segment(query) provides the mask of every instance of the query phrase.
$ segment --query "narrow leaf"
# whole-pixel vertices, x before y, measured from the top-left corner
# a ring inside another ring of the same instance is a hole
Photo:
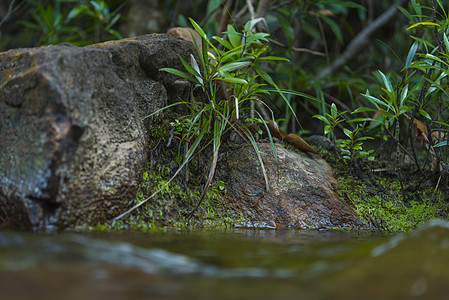
[[[181,77],[195,83],[200,84],[196,79],[190,76],[183,72],[176,69],[168,68],[161,68],[160,71],[164,71]]]
[[[330,122],[325,116],[321,115],[314,115],[313,117],[318,119],[323,122],[329,125],[330,125]]]
[[[240,84],[247,84],[249,83],[245,80],[240,78],[228,76],[224,76],[224,77],[220,79],[220,80],[231,83]]]
[[[220,68],[220,70],[225,71],[230,71],[234,70],[247,66],[251,64],[252,63],[247,61],[243,61],[241,62],[233,62],[226,64],[222,65]]]
[[[423,109],[419,109],[419,113],[426,118],[430,120],[431,120],[431,116],[424,110]]]
[[[447,140],[443,140],[445,141],[442,141],[438,143],[433,146],[435,148],[445,146],[447,145]]]
[[[278,61],[285,61],[289,62],[290,60],[286,58],[277,56],[266,56],[258,58],[258,60],[264,61],[262,60]]]
[[[416,23],[408,27],[406,30],[409,30],[413,28],[421,25],[424,26],[436,26],[440,27],[440,25],[436,23],[432,22],[419,22],[417,23]]]
[[[385,86],[388,91],[394,93],[394,91],[392,87],[391,83],[385,75],[384,73],[379,70],[378,71],[378,72],[380,75],[383,81]]]
[[[351,113],[351,114],[355,114],[357,113],[371,111],[369,112],[373,111],[377,111],[375,109],[366,107],[360,107],[358,108],[352,112]]]
[[[338,25],[331,19],[330,18],[323,15],[320,15],[321,18],[328,24],[335,35],[342,46],[344,44],[343,39],[343,37],[340,29]]]
[[[418,43],[416,40],[412,45],[409,51],[406,59],[405,68],[409,67],[411,63],[412,62],[418,48]]]

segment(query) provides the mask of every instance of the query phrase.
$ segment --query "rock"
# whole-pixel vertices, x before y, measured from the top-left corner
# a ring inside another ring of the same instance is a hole
[[[279,225],[301,229],[340,228],[360,228],[365,226],[349,206],[340,200],[334,188],[338,184],[332,174],[331,167],[317,155],[291,151],[275,144],[276,154],[280,162],[276,163],[270,143],[260,143],[258,145],[264,164],[269,182],[269,190],[267,191],[263,177],[261,166],[252,146],[241,146],[235,150],[228,150],[226,158],[221,161],[217,174],[220,179],[228,183],[226,198],[241,210],[248,221],[259,222],[274,222]]]
[[[201,53],[202,51],[202,41],[201,37],[197,31],[191,28],[175,27],[167,31],[167,34],[182,38],[184,40],[191,42],[192,44],[196,43]]]
[[[121,213],[135,196],[142,168],[146,160],[149,119],[142,119],[158,109],[190,93],[190,84],[173,75],[157,71],[163,67],[182,68],[178,53],[188,60],[190,53],[194,53],[192,44],[168,35],[155,34],[92,45],[82,48],[69,45],[50,46],[32,49],[17,49],[0,53],[0,120],[0,224],[9,224],[31,229],[62,229],[68,226],[102,223]]]
[[[125,7],[126,13],[125,18],[126,20],[121,27],[120,31],[126,36],[130,37],[138,36],[150,33],[158,33],[166,31],[167,27],[170,22],[170,16],[167,10],[167,5],[165,1],[157,0],[128,0]]]

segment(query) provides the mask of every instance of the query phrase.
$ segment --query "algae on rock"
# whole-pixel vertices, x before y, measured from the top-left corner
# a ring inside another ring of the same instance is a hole
[[[226,227],[231,226],[235,223],[243,220],[242,213],[225,199],[226,185],[223,181],[214,181],[210,187],[203,202],[192,219],[187,217],[198,202],[210,163],[207,151],[198,152],[180,174],[167,184],[182,163],[185,144],[177,135],[170,131],[177,119],[170,115],[166,116],[155,121],[150,129],[148,161],[144,170],[136,198],[129,206],[134,206],[145,200],[156,191],[161,190],[140,207],[124,218],[119,224],[127,224],[127,228],[137,228],[141,229],[159,227],[185,228],[189,227],[204,228]]]

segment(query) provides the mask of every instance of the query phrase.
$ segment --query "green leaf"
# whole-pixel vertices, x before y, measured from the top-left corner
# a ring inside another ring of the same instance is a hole
[[[385,99],[382,95],[382,100],[384,101],[386,106],[390,109],[394,110],[397,104],[396,101],[396,93],[394,92],[389,91],[383,88],[382,87],[382,91],[383,91],[387,94],[388,98],[389,99]]]
[[[424,110],[423,109],[419,109],[419,113],[423,116],[430,120],[431,120],[431,116]]]
[[[234,61],[240,58],[241,51],[241,47],[239,47],[226,52],[222,54],[220,61],[220,63],[224,63],[229,60]]]
[[[191,18],[189,18],[190,21],[192,25],[202,38],[206,39],[207,41],[208,39],[208,38],[203,29]]]
[[[389,92],[394,93],[393,87],[392,87],[391,83],[385,75],[385,74],[380,71],[379,69],[378,72],[382,79],[386,88]]]
[[[369,112],[373,111],[377,111],[375,109],[366,107],[360,107],[358,108],[352,112],[351,113],[351,114],[355,114],[357,113],[371,111]]]
[[[230,71],[234,70],[247,66],[251,64],[251,62],[245,61],[241,62],[233,62],[225,64],[221,66],[220,66],[219,70],[226,71]]]
[[[399,106],[402,106],[406,99],[408,95],[408,85],[406,85],[403,89],[401,93]]]
[[[68,21],[73,19],[77,17],[79,14],[83,12],[87,9],[85,5],[81,5],[74,7],[69,13],[66,18],[67,20]]]
[[[422,15],[422,11],[421,6],[416,0],[411,0],[411,2],[412,6],[415,11],[415,12],[420,19],[421,19]]]
[[[294,109],[292,107],[289,101],[284,94],[284,91],[280,89],[278,85],[274,82],[270,75],[262,69],[254,65],[254,69],[256,72],[258,74],[265,80],[269,83],[274,87],[276,92],[283,98],[284,102],[285,102],[295,118],[299,125],[300,124]],[[307,95],[307,96],[314,98],[314,97]],[[307,94],[302,93],[301,94],[305,95]],[[270,91],[269,89],[266,90]]]
[[[408,53],[405,64],[405,68],[409,67],[411,63],[412,62],[418,48],[418,43],[416,40],[412,45]]]
[[[381,106],[389,106],[389,104],[382,100],[370,95],[368,93],[366,94],[361,94],[365,97],[374,105],[378,108]]]
[[[219,42],[222,45],[226,48],[230,50],[233,49],[232,45],[225,39],[221,37],[215,36],[212,37],[212,38]]]
[[[402,105],[404,106],[401,106],[399,110],[398,115],[401,115],[408,112],[412,110],[413,108],[410,106]]]
[[[349,120],[346,122],[352,123],[356,123],[367,122],[376,121],[376,119],[368,118],[355,118],[350,120]],[[375,111],[374,109],[373,111]]]
[[[353,134],[353,132],[346,128],[343,128],[344,134],[350,138],[352,138]]]
[[[318,119],[323,122],[329,125],[330,125],[330,122],[325,116],[321,115],[314,115],[313,117]]]
[[[332,102],[330,110],[332,118],[335,119],[337,118],[338,113],[337,108],[334,102],[333,104]]]
[[[412,20],[412,17],[409,11],[406,9],[400,6],[397,6],[397,7],[401,12],[408,20]]]
[[[259,116],[258,121],[262,124],[264,125],[265,129],[268,134],[268,136],[272,150],[272,152],[274,156],[276,162],[280,162],[279,161],[276,150],[274,144],[273,138],[268,127],[266,122],[264,120],[263,122],[263,117],[261,115],[257,110],[256,112],[258,116]]]
[[[388,111],[387,111],[383,109],[379,109],[379,112],[384,118],[391,119],[395,118],[396,116]]]
[[[343,45],[344,44],[342,34],[339,27],[333,20],[326,16],[322,15],[319,16],[328,24],[335,35],[340,43],[341,44]]]
[[[287,18],[282,14],[275,14],[276,17],[279,25],[280,25],[284,34],[284,35],[286,38],[289,46],[292,46],[294,41],[295,32],[294,27],[288,18]]]
[[[425,58],[427,58],[440,62],[442,64],[447,65],[447,63],[437,56],[436,56],[432,54],[427,54],[426,53]]]
[[[201,72],[197,63],[196,59],[194,58],[193,54],[190,54],[191,63],[190,66],[194,69],[192,70],[195,71],[190,73],[198,76],[201,76]]]
[[[272,61],[285,61],[289,62],[290,60],[286,58],[277,56],[266,56],[258,58],[258,60],[263,61],[267,60]]]
[[[449,41],[446,34],[444,32],[443,37],[443,38],[445,46],[445,50],[446,54],[449,54]]]
[[[266,186],[266,190],[268,191],[270,190],[269,183],[266,171],[262,158],[260,154],[260,151],[254,138],[250,131],[246,128],[245,129],[245,133],[246,135],[249,139],[254,149],[260,163]]]
[[[239,78],[228,76],[226,76],[221,79],[221,80],[227,82],[237,84],[243,84],[245,85],[249,83],[246,80]]]
[[[40,26],[36,24],[31,22],[22,20],[21,20],[16,21],[20,24],[21,24],[29,28],[36,30],[40,30],[41,28],[42,27],[38,27]]]
[[[195,83],[200,84],[196,79],[190,76],[183,72],[176,69],[170,68],[161,68],[160,71],[164,71],[181,77]]]
[[[240,38],[240,34],[236,31],[232,25],[228,24],[227,29],[227,33],[229,41],[232,46],[232,47],[237,48],[240,46],[241,46]]]

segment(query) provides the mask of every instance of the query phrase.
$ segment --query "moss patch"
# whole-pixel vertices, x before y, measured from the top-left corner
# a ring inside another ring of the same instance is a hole
[[[224,228],[232,226],[235,222],[244,221],[243,214],[225,199],[226,185],[223,181],[213,181],[201,205],[191,218],[187,218],[199,200],[204,182],[209,170],[211,158],[208,151],[207,138],[202,152],[194,156],[192,160],[172,181],[168,182],[175,174],[182,162],[186,143],[182,141],[182,122],[175,114],[156,120],[150,129],[148,160],[144,170],[138,192],[134,201],[130,203],[129,208],[142,202],[146,202],[131,213],[108,225],[93,227],[87,229],[100,230],[128,230],[151,231],[167,228],[183,229],[192,228]],[[148,197],[158,191],[149,201]],[[174,126],[175,130],[171,130]]]
[[[418,226],[434,218],[443,218],[447,219],[447,214],[448,206],[441,193],[434,194],[432,187],[421,191],[408,191],[404,199],[401,189],[399,180],[391,178],[383,178],[380,182],[389,192],[391,196],[377,192],[371,187],[369,187],[359,179],[352,176],[338,176],[337,179],[339,183],[339,195],[344,199],[352,206],[363,221],[368,225],[371,230],[378,230],[395,232],[400,231],[409,231],[414,229]]]

